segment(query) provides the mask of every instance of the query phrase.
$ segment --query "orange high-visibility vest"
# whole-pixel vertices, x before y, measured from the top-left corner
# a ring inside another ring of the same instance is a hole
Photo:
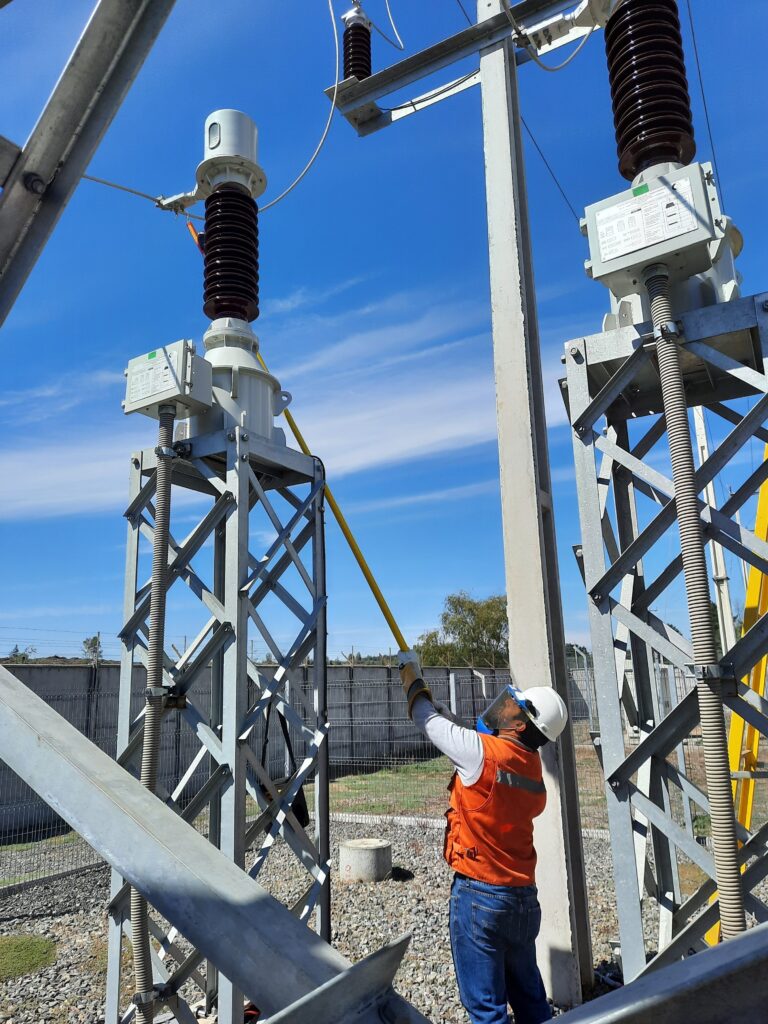
[[[444,857],[451,868],[461,874],[480,881],[503,886],[521,886],[533,884],[535,880],[536,853],[533,844],[533,819],[543,812],[546,802],[546,792],[542,777],[541,759],[537,751],[530,751],[512,741],[488,735],[481,735],[485,755],[482,773],[477,782],[467,788],[455,772],[449,786],[450,798],[445,838]]]

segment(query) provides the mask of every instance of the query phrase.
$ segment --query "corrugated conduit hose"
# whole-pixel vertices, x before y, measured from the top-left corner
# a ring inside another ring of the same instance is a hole
[[[669,275],[666,266],[658,265],[646,269],[645,282],[651,304],[652,321],[656,334],[656,347],[674,482],[684,575],[691,626],[695,665],[712,666],[718,662],[712,617],[708,575],[695,476],[692,446],[677,333],[663,330],[673,319],[669,288]],[[727,939],[745,930],[746,925],[741,878],[738,862],[734,812],[724,713],[719,680],[701,679],[697,685],[718,890],[719,906],[723,938]]]
[[[159,417],[153,550],[150,603],[150,624],[148,644],[147,682],[140,781],[149,790],[155,793],[159,755],[163,699],[159,692],[163,682],[164,645],[172,469],[169,453],[172,445],[175,407],[169,406],[160,408]],[[147,902],[141,894],[132,887],[130,897],[132,941],[136,992],[143,996],[151,992],[154,987],[149,938]],[[139,1002],[136,1014],[137,1024],[152,1024],[154,1017],[154,1002]]]

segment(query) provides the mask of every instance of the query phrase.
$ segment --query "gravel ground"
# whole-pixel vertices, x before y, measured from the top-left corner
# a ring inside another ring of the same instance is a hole
[[[356,961],[408,930],[414,935],[396,980],[396,989],[435,1024],[468,1024],[460,1003],[453,973],[448,935],[448,898],[451,875],[441,856],[442,832],[436,829],[409,826],[336,824],[333,829],[333,860],[337,864],[339,840],[373,834],[392,842],[394,877],[381,883],[346,885],[333,878],[333,943],[347,958]],[[0,1023],[25,1024],[53,1019],[71,1024],[96,1024],[103,1019],[103,999],[106,970],[106,903],[108,887],[107,870],[100,869],[29,889],[0,900],[0,935],[29,934],[51,937],[58,945],[56,964],[30,976],[5,981],[0,991]],[[595,962],[611,959],[611,941],[618,935],[608,842],[601,838],[586,838],[585,843]],[[284,901],[298,898],[306,884],[306,875],[281,842],[271,853],[259,879],[270,892]]]

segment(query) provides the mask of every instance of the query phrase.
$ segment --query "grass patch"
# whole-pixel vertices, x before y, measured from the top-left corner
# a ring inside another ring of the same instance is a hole
[[[52,940],[44,937],[25,935],[0,936],[0,981],[35,973],[55,962],[56,956],[56,943]]]
[[[449,804],[446,789],[453,773],[452,765],[445,756],[430,760],[384,769],[374,773],[357,775],[347,775],[332,782],[330,788],[330,803],[332,812],[398,815],[423,815],[438,816],[444,812]]]
[[[34,841],[11,844],[0,846],[0,853],[13,852],[20,852],[34,849],[38,851],[43,843],[47,847],[54,848],[67,845],[78,842],[81,838],[77,832],[70,831],[65,833],[45,839]]]

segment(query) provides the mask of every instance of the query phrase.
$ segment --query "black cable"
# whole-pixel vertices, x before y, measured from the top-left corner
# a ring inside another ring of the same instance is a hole
[[[470,26],[474,23],[468,14],[461,0],[456,0],[457,3],[467,21]]]
[[[393,112],[409,108],[417,111],[430,104],[432,100],[469,80],[478,73],[478,69],[475,69],[460,78],[433,92],[423,97],[408,101],[392,108],[383,107],[379,108],[384,112]]]
[[[686,0],[698,76],[710,145],[715,172],[719,186],[723,207],[726,207],[723,186],[723,180],[720,174],[708,106],[702,72],[692,9],[691,0]]]
[[[580,217],[572,204],[549,162],[543,152],[526,121],[521,114],[521,121],[552,179],[574,218],[580,224]],[[461,0],[455,0],[461,10],[468,24],[474,24],[467,12]]]
[[[570,200],[553,169],[546,157],[527,123],[521,113],[520,118],[522,123],[532,142],[565,202],[576,221],[580,224],[580,217]]]

